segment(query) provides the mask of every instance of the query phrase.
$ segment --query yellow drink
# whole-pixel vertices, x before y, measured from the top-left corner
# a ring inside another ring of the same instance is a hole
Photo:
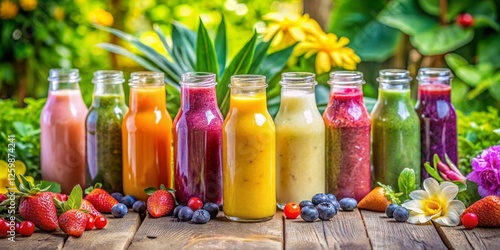
[[[238,85],[233,82],[230,100],[230,109],[223,127],[223,188],[224,212],[227,218],[237,221],[259,221],[271,219],[276,212],[275,137],[275,129],[273,121],[267,110],[266,103],[265,82],[260,86],[254,85],[254,89],[239,89]]]

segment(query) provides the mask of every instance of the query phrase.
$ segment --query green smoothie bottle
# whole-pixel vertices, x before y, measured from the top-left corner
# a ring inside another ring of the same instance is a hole
[[[421,170],[420,165],[421,158],[420,141],[420,120],[411,103],[410,86],[411,78],[407,70],[390,69],[380,70],[378,79],[379,85],[379,96],[371,115],[372,121],[372,157],[374,169],[374,186],[379,182],[390,185],[397,190],[398,188],[398,179],[399,175],[404,168],[410,168],[415,171],[416,183],[420,183]]]

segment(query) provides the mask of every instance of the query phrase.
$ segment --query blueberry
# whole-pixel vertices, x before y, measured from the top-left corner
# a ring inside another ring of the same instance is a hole
[[[192,222],[195,224],[204,224],[208,222],[210,220],[211,216],[209,212],[207,210],[203,209],[198,209],[193,213],[191,221]]]
[[[315,195],[312,198],[312,203],[315,205],[317,205],[323,202],[327,202],[328,200],[328,196],[323,193],[319,193]]]
[[[124,198],[121,198],[120,202],[124,204],[128,207],[132,207],[136,200],[134,196],[128,195],[124,196],[122,197]]]
[[[118,192],[113,192],[115,193],[111,193],[111,196],[114,198],[119,202],[121,202],[121,200],[123,197],[123,195],[122,194]]]
[[[316,206],[317,209],[319,214],[319,219],[323,220],[324,221],[328,220],[334,217],[334,216],[337,212],[337,211],[334,206],[331,202],[323,202]]]
[[[134,211],[134,212],[138,213],[142,213],[146,211],[147,210],[146,203],[142,201],[138,200],[139,201],[135,201],[132,207]]]
[[[190,221],[192,218],[193,214],[193,210],[190,208],[186,206],[185,206],[181,208],[178,213],[178,218],[183,221]]]
[[[117,218],[121,218],[125,216],[127,214],[128,210],[127,206],[121,203],[117,203],[119,204],[114,205],[111,210],[112,215]]]
[[[308,200],[304,200],[300,202],[300,205],[299,203],[300,208],[302,208],[306,206],[314,206],[314,204],[310,201]]]
[[[180,210],[185,206],[182,205],[178,205],[178,207],[177,205],[173,211],[173,216],[174,218],[178,218],[178,214]]]
[[[203,205],[203,209],[207,211],[210,215],[210,219],[212,219],[216,218],[219,212],[219,208],[216,204],[211,202],[208,202]]]
[[[395,210],[395,209],[399,207],[399,205],[395,204],[392,204],[388,205],[385,211],[386,214],[388,218],[393,218],[393,214]]]
[[[405,208],[400,206],[394,210],[393,215],[394,219],[399,222],[404,222],[408,220],[409,216],[409,211]]]
[[[340,210],[340,205],[338,201],[332,201],[329,203],[332,203],[335,209],[338,211]]]
[[[303,220],[307,222],[312,222],[319,218],[319,213],[317,209],[313,206],[306,206],[301,209],[300,215]]]
[[[327,194],[328,201],[332,202],[333,203],[335,201],[337,201],[337,199],[335,195],[331,194]]]
[[[345,211],[350,211],[354,210],[357,206],[357,201],[355,199],[351,198],[342,198],[339,203],[341,208]]]

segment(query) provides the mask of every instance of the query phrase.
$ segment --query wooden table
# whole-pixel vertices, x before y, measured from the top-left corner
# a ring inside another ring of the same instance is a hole
[[[197,225],[186,222],[179,222],[170,217],[164,217],[156,219],[147,217],[142,219],[138,214],[131,211],[122,219],[117,219],[108,214],[108,224],[105,229],[88,231],[80,238],[69,237],[60,231],[49,233],[37,232],[30,237],[16,237],[16,242],[11,242],[5,239],[0,240],[0,249],[97,249],[102,250],[125,249],[288,249],[445,249],[500,249],[500,228],[478,228],[471,230],[466,230],[461,226],[450,228],[431,223],[423,225],[413,225],[406,223],[399,223],[392,219],[387,218],[384,213],[357,210],[350,212],[340,211],[331,221],[308,223],[300,219],[286,220],[279,211],[271,221],[257,223],[239,223],[227,221],[221,213],[217,219],[203,225]]]

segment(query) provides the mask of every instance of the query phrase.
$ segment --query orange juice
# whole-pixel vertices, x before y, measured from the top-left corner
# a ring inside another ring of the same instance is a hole
[[[275,127],[272,119],[267,110],[265,87],[265,76],[233,76],[231,86],[230,109],[223,127],[223,189],[224,211],[227,218],[237,221],[262,221],[272,218],[276,210],[276,175],[275,154],[276,150]]]
[[[148,197],[144,190],[145,188],[152,187],[160,188],[160,184],[164,184],[168,188],[172,188],[171,141],[172,120],[166,109],[166,102],[165,87],[163,81],[163,73],[147,72],[135,72],[131,74],[130,85],[130,100],[129,104],[130,108],[124,118],[122,126],[123,148],[123,187],[125,195],[132,195],[141,200],[146,201]]]

